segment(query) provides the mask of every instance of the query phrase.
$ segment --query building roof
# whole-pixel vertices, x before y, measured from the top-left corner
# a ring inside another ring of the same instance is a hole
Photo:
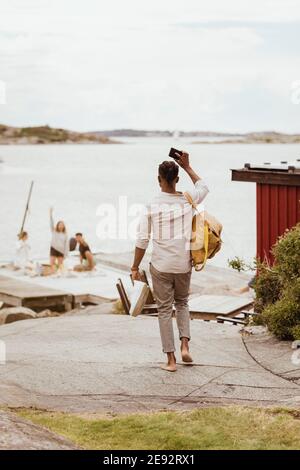
[[[300,159],[293,161],[283,161],[279,163],[272,163],[268,162],[256,164],[246,163],[242,169],[232,169],[232,181],[241,181],[254,182],[266,184],[272,184],[292,186],[300,186]]]

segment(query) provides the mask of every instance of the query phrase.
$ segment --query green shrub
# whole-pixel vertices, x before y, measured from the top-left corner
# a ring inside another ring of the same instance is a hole
[[[68,132],[62,129],[58,129],[52,128],[46,125],[47,126],[27,127],[22,128],[17,131],[20,137],[36,137],[40,139],[40,140],[44,140],[52,142],[65,142],[68,138]]]
[[[279,239],[272,249],[275,259],[276,266],[278,270],[279,275],[283,284],[289,285],[291,281],[298,279],[300,276],[300,222],[292,229],[288,231],[281,237]]]
[[[237,272],[245,271],[247,267],[245,261],[237,256],[236,256],[232,259],[227,261],[230,268],[231,267],[233,269],[239,271]]]
[[[266,263],[262,263],[258,265],[259,275],[255,278],[254,288],[256,295],[254,306],[256,312],[260,313],[268,306],[275,303],[280,297],[282,290],[282,285],[277,269],[274,267],[269,267]]]
[[[293,285],[287,288],[281,298],[276,302],[265,308],[262,313],[262,318],[265,323],[271,332],[281,339],[286,340],[295,338],[294,333],[300,332],[300,277]]]
[[[298,340],[300,340],[300,324],[296,325],[296,326],[292,328],[292,335],[293,339]]]
[[[275,262],[273,268],[264,263],[260,263],[258,267],[258,275],[254,286],[256,294],[255,306],[255,310],[261,314],[257,319],[256,323],[260,323],[266,324],[271,332],[281,339],[300,339],[300,224],[297,224],[294,228],[286,232],[277,242],[274,246],[272,251],[275,258]]]

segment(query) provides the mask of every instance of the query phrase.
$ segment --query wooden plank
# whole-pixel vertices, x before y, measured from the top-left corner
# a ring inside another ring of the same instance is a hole
[[[230,318],[223,316],[217,316],[216,319],[218,323],[222,323],[227,322],[231,323],[235,325],[246,325],[246,322],[243,320],[236,318]]]
[[[41,287],[44,288],[58,290],[75,296],[80,295],[94,295],[108,300],[109,301],[117,299],[116,291],[114,287],[118,277],[122,277],[123,281],[126,279],[124,275],[118,271],[106,267],[96,272],[82,273],[66,273],[66,276],[59,277],[55,276],[38,276],[31,279],[29,276],[20,275],[20,273],[6,269],[0,270],[0,275],[19,280],[28,284],[36,284],[38,292]]]
[[[143,311],[140,313],[145,314],[158,314],[158,310],[157,305],[156,303],[152,303],[150,304],[146,303],[144,306]]]
[[[25,298],[33,298],[56,296],[63,296],[70,293],[48,287],[46,287],[28,282],[25,282],[16,278],[9,277],[5,276],[0,276],[0,295],[2,294],[24,299]]]
[[[262,235],[262,227],[263,223],[262,210],[262,184],[257,183],[256,188],[256,255],[258,259],[263,260]]]
[[[197,320],[212,321],[216,320],[216,317],[220,314],[218,313],[204,312],[190,311],[190,318],[193,320]]]
[[[270,194],[270,185],[261,185],[261,192],[262,190],[261,198],[261,202],[262,218],[263,222],[261,227],[262,245],[262,259],[269,259],[270,251]]]
[[[277,185],[272,185],[268,188],[270,188],[270,211],[269,215],[270,235],[270,248],[276,243],[279,233],[279,195],[280,187]],[[273,264],[274,259],[273,255],[270,251],[270,255],[269,258]],[[289,188],[292,189],[297,189],[295,188]]]
[[[147,304],[151,304],[155,303],[155,299],[150,285],[148,281],[147,275],[145,270],[143,270],[140,274],[141,277],[140,278],[141,281],[146,283],[149,288],[149,292],[146,301]],[[132,274],[130,274],[130,277],[132,285],[134,285]]]
[[[91,294],[81,294],[77,295],[73,295],[73,302],[76,304],[85,303],[89,303],[97,305],[106,302],[111,302],[111,299],[107,299],[100,296],[98,296]]]
[[[190,311],[190,315],[191,319],[198,319],[206,321],[215,321],[220,314],[221,313],[207,312],[202,312],[204,311],[198,312],[194,311]],[[221,315],[228,318],[234,318],[237,314],[241,313],[241,309],[237,309],[236,311],[226,314]],[[247,306],[242,308],[250,308],[253,306],[253,302]]]
[[[80,295],[75,295],[73,296],[73,300],[75,304],[78,304],[86,302],[90,301],[89,300],[89,295],[87,294],[82,294]]]
[[[248,305],[252,305],[252,300],[242,297],[235,296],[217,295],[201,295],[197,297],[190,300],[189,303],[190,312],[198,312],[219,314],[227,314],[232,313],[247,307]]]
[[[122,282],[118,282],[116,285],[121,301],[124,309],[125,313],[129,315],[130,313],[130,304],[127,297],[126,293],[124,292],[124,288]]]
[[[22,306],[34,309],[35,308],[43,308],[63,306],[66,311],[71,310],[73,302],[73,296],[66,292],[55,289],[45,287],[10,277],[0,276],[0,300],[6,304],[17,307]]]
[[[22,299],[20,298],[5,294],[1,294],[0,292],[0,296],[1,302],[3,302],[5,304],[10,305],[15,307],[22,306]]]
[[[287,227],[289,228],[294,226],[297,222],[297,206],[299,202],[297,200],[297,188],[295,187],[289,187],[287,190]]]
[[[96,305],[101,304],[105,302],[111,302],[111,299],[102,297],[101,296],[97,296],[92,294],[88,294],[88,302],[89,302]]]
[[[71,309],[72,305],[73,297],[66,294],[60,296],[37,297],[35,298],[23,298],[21,304],[22,306],[34,309],[35,308],[44,308],[58,306],[64,306],[67,311]]]
[[[143,270],[142,273],[142,279],[149,287],[149,293],[146,302],[147,304],[151,304],[155,303],[155,298],[148,280],[147,274],[145,270]]]
[[[243,315],[244,315],[245,318],[247,318],[251,316],[255,317],[256,315],[256,317],[260,315],[260,314],[257,313],[252,311],[244,311],[244,310],[239,313]]]

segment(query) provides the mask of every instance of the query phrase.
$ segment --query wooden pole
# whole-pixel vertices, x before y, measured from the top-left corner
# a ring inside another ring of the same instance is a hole
[[[32,181],[31,183],[29,192],[26,205],[23,219],[21,227],[20,234],[22,233],[24,228],[26,219],[29,209],[29,205],[33,188],[34,182]]]

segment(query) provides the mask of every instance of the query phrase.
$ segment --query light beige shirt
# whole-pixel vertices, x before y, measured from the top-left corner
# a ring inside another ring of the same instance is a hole
[[[66,232],[57,232],[55,229],[54,221],[52,215],[50,215],[50,227],[52,235],[51,242],[51,247],[52,247],[66,257],[68,256],[69,250],[69,243],[68,236]]]
[[[160,192],[154,199],[152,203],[146,206],[144,211],[141,216],[137,231],[136,246],[142,249],[147,249],[151,237],[153,245],[151,262],[158,271],[169,273],[184,273],[190,271],[191,267],[190,244],[192,225],[193,209],[184,196],[183,193],[175,194]],[[209,190],[203,180],[198,180],[195,184],[193,189],[188,191],[196,204],[200,204],[207,195]]]

